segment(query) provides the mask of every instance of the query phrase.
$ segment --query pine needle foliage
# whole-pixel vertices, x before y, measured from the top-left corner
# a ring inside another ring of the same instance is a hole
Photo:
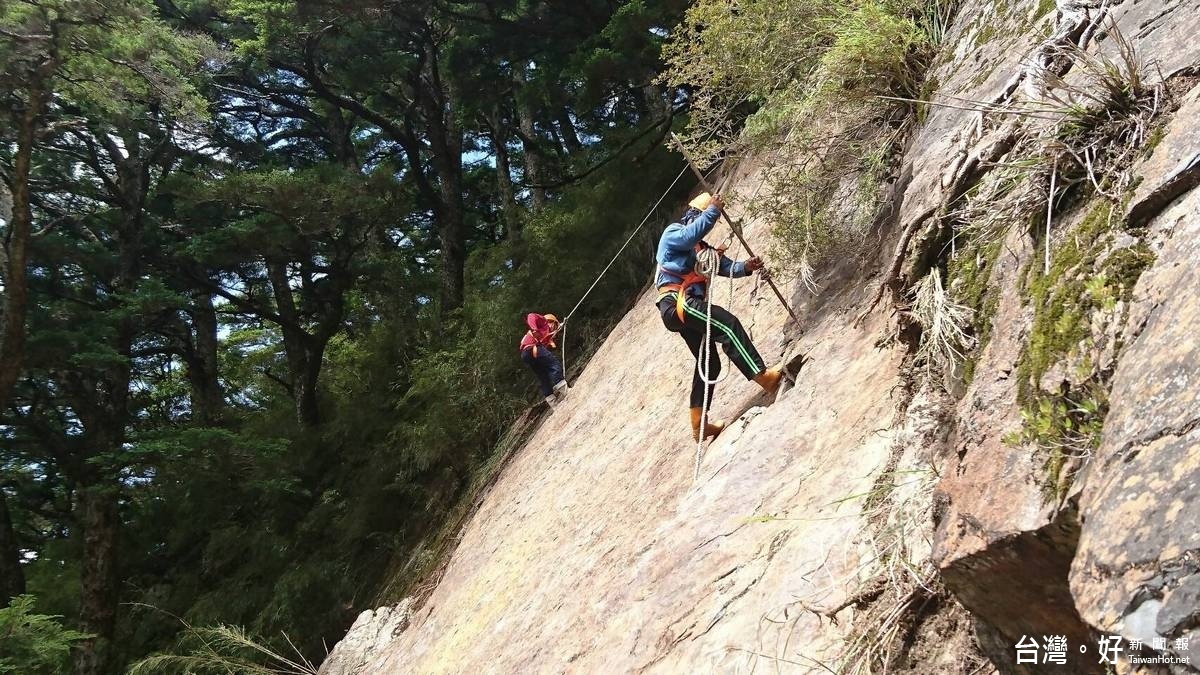
[[[73,643],[88,638],[86,634],[65,628],[60,621],[61,617],[34,613],[35,598],[29,594],[13,597],[8,606],[0,609],[0,674],[29,675],[49,675],[65,672],[70,648]]]

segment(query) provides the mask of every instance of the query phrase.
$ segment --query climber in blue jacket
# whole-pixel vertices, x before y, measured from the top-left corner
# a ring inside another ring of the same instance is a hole
[[[670,331],[681,335],[694,357],[700,359],[707,323],[707,278],[696,271],[698,252],[714,248],[702,239],[712,230],[720,215],[723,203],[720,197],[703,193],[688,203],[689,207],[678,222],[670,224],[661,235],[657,250],[657,305],[665,327]],[[778,390],[782,373],[780,368],[768,369],[737,317],[724,308],[713,304],[711,310],[711,340],[714,345],[719,343],[727,356],[747,379],[752,379],[771,395]],[[694,368],[690,399],[690,419],[695,439],[699,440],[704,396],[711,402],[714,386],[706,384],[698,369]],[[764,267],[758,256],[735,263],[718,250],[719,260],[717,275],[736,278],[747,276]],[[711,345],[707,377],[714,381],[721,372],[721,363]],[[715,437],[726,425],[722,422],[707,422],[702,435],[706,438]]]

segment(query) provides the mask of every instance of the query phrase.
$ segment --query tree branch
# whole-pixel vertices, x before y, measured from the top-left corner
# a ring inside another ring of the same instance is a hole
[[[562,187],[581,181],[604,166],[621,156],[640,140],[664,125],[669,128],[674,115],[667,115],[626,141],[613,152],[606,157],[582,172],[568,176],[550,183],[532,184],[523,182],[519,183],[522,187],[530,188],[547,189]]]

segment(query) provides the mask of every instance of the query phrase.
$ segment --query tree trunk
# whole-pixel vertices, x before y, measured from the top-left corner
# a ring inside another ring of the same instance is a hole
[[[17,132],[17,146],[13,162],[13,171],[11,187],[12,213],[8,229],[4,278],[5,301],[2,326],[0,326],[0,410],[6,409],[23,366],[26,335],[26,321],[28,290],[26,278],[27,248],[32,233],[32,215],[29,183],[37,120],[42,105],[43,93],[39,82],[36,78],[30,86],[26,109],[22,113]]]
[[[0,608],[8,606],[10,599],[25,592],[25,581],[20,562],[20,551],[16,538],[7,504],[7,496],[0,487]]]
[[[662,119],[670,114],[671,106],[665,95],[665,90],[661,85],[652,82],[642,88],[642,95],[643,103],[648,114],[652,121]],[[655,77],[652,72],[651,77]]]
[[[436,87],[426,95],[427,113],[429,117],[430,155],[437,175],[440,201],[438,212],[439,235],[442,258],[441,311],[443,315],[462,306],[464,301],[464,283],[466,248],[465,215],[463,199],[462,165],[463,131],[456,119],[458,108],[458,93],[453,79],[443,79],[435,50],[431,47],[430,69]]]
[[[330,122],[329,129],[330,140],[332,145],[332,156],[336,158],[341,166],[351,171],[358,171],[360,167],[353,141],[353,125],[346,120],[341,108],[335,107],[328,116]]]
[[[74,652],[75,675],[99,675],[111,672],[116,618],[120,597],[120,577],[118,571],[118,548],[121,525],[118,502],[120,487],[118,467],[92,464],[90,460],[117,456],[124,446],[129,418],[129,392],[132,379],[133,344],[139,328],[136,318],[128,312],[121,312],[116,322],[116,333],[112,346],[121,359],[103,371],[102,385],[94,391],[77,390],[75,405],[85,432],[85,447],[88,453],[78,471],[75,514],[83,536],[80,607],[80,628],[94,637],[79,642]],[[123,213],[122,223],[116,228],[118,263],[113,284],[118,298],[134,292],[141,278],[143,254],[143,210],[148,188],[148,168],[141,156],[141,141],[134,134],[122,137],[124,152],[109,139],[107,151],[116,168]]]
[[[534,211],[542,210],[547,200],[547,193],[545,187],[537,187],[545,183],[545,171],[544,158],[540,149],[536,144],[535,112],[522,90],[527,84],[522,68],[516,68],[513,75],[515,86],[515,95],[518,124],[521,133],[524,153],[525,183],[530,185],[531,204]]]
[[[115,487],[94,484],[79,490],[77,509],[79,525],[84,536],[81,578],[82,584],[80,603],[80,629],[95,637],[79,642],[74,652],[74,675],[106,675],[111,672],[112,640],[114,634],[119,595],[119,579],[117,565],[117,548],[120,524],[119,520],[117,492]]]
[[[507,137],[499,111],[494,110],[488,117],[490,136],[496,160],[497,188],[501,203],[502,217],[505,230],[505,238],[515,246],[522,240],[522,222],[519,206],[516,200],[516,192],[511,175],[511,165],[507,142]],[[520,264],[514,258],[514,265]]]
[[[306,426],[314,427],[320,423],[320,416],[318,394],[318,386],[323,357],[323,347],[314,346],[310,344],[305,353],[305,359],[301,371],[293,374],[294,387],[296,399],[296,404],[299,421]]]
[[[224,405],[224,398],[219,379],[218,352],[218,326],[211,293],[203,293],[196,297],[193,307],[188,310],[191,318],[192,348],[187,359],[187,373],[191,390],[191,404],[194,418],[202,424],[211,425],[220,420]]]
[[[278,260],[267,260],[266,265],[275,300],[289,373],[291,390],[298,422],[307,427],[315,427],[320,423],[316,386],[316,378],[320,365],[310,363],[310,337],[302,328],[287,275],[286,263]]]
[[[559,109],[558,122],[559,131],[561,135],[568,154],[573,154],[581,150],[583,146],[579,138],[573,121],[567,108],[563,107]]]
[[[442,202],[439,212],[439,238],[442,257],[441,310],[443,314],[462,306],[464,302],[464,286],[466,243],[462,197],[461,173],[444,166],[450,164],[461,163],[460,154],[438,160],[439,153],[435,150],[434,157],[435,164],[443,165],[450,173],[441,175],[439,186]]]

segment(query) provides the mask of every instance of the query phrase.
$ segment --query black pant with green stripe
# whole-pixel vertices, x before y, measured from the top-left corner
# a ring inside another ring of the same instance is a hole
[[[721,345],[725,353],[748,380],[765,370],[764,362],[738,319],[727,310],[714,304],[712,308],[711,341]],[[684,321],[680,321],[676,311],[676,295],[672,293],[662,298],[657,305],[666,329],[681,335],[694,356],[699,360],[704,339],[706,319],[706,302],[702,298],[688,297],[685,304]],[[693,380],[690,397],[690,407],[702,407],[705,394],[705,385],[697,369],[693,369]],[[708,378],[715,380],[721,371],[721,363],[715,349],[711,349]],[[712,394],[710,386],[709,397],[710,404]]]

